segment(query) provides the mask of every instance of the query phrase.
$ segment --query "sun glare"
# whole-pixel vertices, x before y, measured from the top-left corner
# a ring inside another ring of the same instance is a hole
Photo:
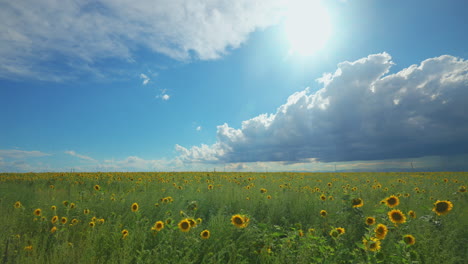
[[[291,3],[288,7],[285,23],[285,30],[286,36],[290,45],[290,52],[304,56],[308,56],[313,54],[324,47],[331,33],[331,26],[329,16],[327,10],[321,4],[319,0],[299,0],[295,1],[291,1]]]

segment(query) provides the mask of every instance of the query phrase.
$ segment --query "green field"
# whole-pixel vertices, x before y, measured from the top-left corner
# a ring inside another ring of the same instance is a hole
[[[186,172],[182,173],[54,173],[0,174],[0,250],[2,263],[393,263],[468,263],[468,197],[466,191],[468,172],[411,173],[236,173]]]

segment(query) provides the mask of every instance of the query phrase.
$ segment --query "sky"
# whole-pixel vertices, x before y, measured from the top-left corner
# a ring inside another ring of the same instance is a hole
[[[460,0],[391,1],[377,0],[193,0],[142,0],[138,1],[118,0],[77,1],[73,0],[35,0],[13,1],[0,0],[0,172],[95,171],[368,171],[395,170],[468,170],[468,35],[466,30],[468,2]]]

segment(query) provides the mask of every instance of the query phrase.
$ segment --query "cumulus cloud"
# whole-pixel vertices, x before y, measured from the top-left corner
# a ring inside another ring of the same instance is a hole
[[[291,95],[285,104],[281,105],[274,114],[264,114],[242,122],[241,128],[236,129],[224,124],[217,127],[217,142],[210,146],[204,145],[187,148],[177,144],[175,148],[180,154],[179,158],[185,162],[223,163],[228,162],[280,161],[292,163],[299,162],[309,159],[320,162],[370,160],[418,157],[436,155],[451,155],[466,154],[468,150],[468,118],[466,104],[468,97],[468,61],[448,55],[427,59],[418,65],[412,65],[394,74],[388,74],[393,63],[388,53],[373,54],[353,62],[346,61],[339,63],[335,72],[325,74],[316,80],[324,87],[313,93],[307,88]]]
[[[72,156],[85,160],[92,161],[96,161],[96,160],[88,156],[83,155],[79,154],[72,150],[68,151],[65,151],[64,153],[69,155]]]
[[[58,80],[68,77],[63,75],[70,69],[78,70],[92,67],[96,61],[109,58],[116,58],[132,62],[136,50],[142,47],[178,60],[200,59],[205,60],[218,58],[232,49],[239,47],[253,31],[278,23],[283,12],[284,0],[241,0],[237,1],[213,0],[188,1],[184,0],[143,0],[139,1],[117,0],[78,1],[70,0],[57,1],[52,0],[27,0],[23,1],[1,1],[0,6],[0,16],[2,20],[0,27],[0,78],[10,78],[27,77],[39,79],[49,79],[54,78]],[[61,61],[63,70],[45,68],[46,63]]]
[[[145,85],[150,81],[150,78],[146,75],[142,73],[140,75],[141,80],[142,78],[143,80],[142,84]]]

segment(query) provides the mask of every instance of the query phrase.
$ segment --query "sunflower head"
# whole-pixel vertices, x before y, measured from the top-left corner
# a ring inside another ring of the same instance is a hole
[[[435,204],[434,202],[434,207],[432,210],[438,215],[445,215],[449,213],[453,208],[453,205],[450,201],[446,200],[442,200],[444,201],[437,200]]]
[[[388,207],[393,208],[397,206],[398,204],[399,206],[399,198],[397,196],[393,195],[389,197],[384,200],[385,203]]]
[[[340,227],[336,228],[336,229],[340,235],[344,234],[345,232],[345,228]]]
[[[244,215],[236,214],[231,217],[231,223],[235,226],[239,228],[244,228],[248,226],[249,222],[249,218]]]
[[[415,240],[414,236],[410,235],[406,235],[404,236],[403,237],[403,241],[408,245],[414,245],[416,241]]]
[[[55,226],[51,228],[50,231],[52,233],[56,232],[57,228],[56,226]]]
[[[210,237],[210,231],[208,230],[204,230],[200,233],[200,237],[203,239],[209,239]]]
[[[188,232],[190,230],[191,226],[189,221],[187,220],[189,219],[184,219],[180,221],[178,225],[179,229],[183,232]]]
[[[95,226],[95,222],[91,221],[90,223],[89,221],[89,226],[92,228],[96,227]]]
[[[162,221],[159,221],[155,222],[155,223],[152,229],[152,230],[159,231],[163,229],[164,227],[164,222]]]
[[[261,188],[260,191],[262,193],[266,193],[267,191],[267,189],[263,188]]]
[[[57,222],[59,218],[56,214],[55,216],[52,217],[51,222],[53,224]]]
[[[322,217],[326,217],[327,215],[327,211],[326,210],[322,210],[321,209],[320,214]]]
[[[140,209],[139,208],[138,202],[137,204],[136,202],[132,204],[131,207],[132,212],[136,212]]]
[[[404,214],[399,210],[394,209],[389,212],[388,211],[388,216],[391,222],[393,222],[395,224],[401,224],[406,222],[406,218]]]
[[[21,202],[20,201],[17,201],[16,203],[15,201],[14,208],[21,208],[22,206]]]
[[[378,239],[383,240],[386,236],[388,232],[388,228],[384,225],[382,224],[378,224],[376,228],[374,230],[375,234],[377,238]]]
[[[461,193],[465,193],[467,190],[466,191],[466,186],[460,186],[459,190],[457,190]]]
[[[360,198],[354,198],[353,200],[352,198],[351,204],[352,202],[352,207],[355,208],[362,207],[363,205],[364,204],[362,199]]]
[[[412,210],[411,209],[408,213],[408,216],[412,218],[416,218],[416,213]]]
[[[94,188],[94,190],[98,191],[102,188],[98,185],[95,185]]]
[[[55,205],[53,205],[52,207],[51,205],[51,210],[53,211],[57,211],[55,210],[57,209]]]
[[[381,249],[381,243],[379,239],[377,238],[370,238],[370,240],[365,239],[364,238],[363,243],[367,250],[372,251],[377,251]]]
[[[37,216],[41,216],[41,212],[42,212],[40,208],[36,209],[35,209],[33,213],[33,214]]]
[[[64,224],[66,224],[68,220],[66,217],[62,217],[61,219],[61,223]]]
[[[197,223],[193,218],[188,218],[187,220],[189,221],[190,225],[191,228],[196,227]]]
[[[124,239],[129,235],[129,231],[127,229],[123,229],[121,232],[122,236],[122,239]]]
[[[336,238],[340,235],[340,234],[337,229],[332,229],[329,234],[331,237]]]
[[[320,200],[325,201],[327,199],[325,195],[323,193],[320,197]]]
[[[365,221],[367,225],[374,225],[376,221],[374,217],[367,217]]]
[[[214,186],[211,184],[208,185],[208,190],[213,190]]]
[[[90,212],[90,210],[88,209],[84,209],[83,212],[85,214],[89,214]]]

